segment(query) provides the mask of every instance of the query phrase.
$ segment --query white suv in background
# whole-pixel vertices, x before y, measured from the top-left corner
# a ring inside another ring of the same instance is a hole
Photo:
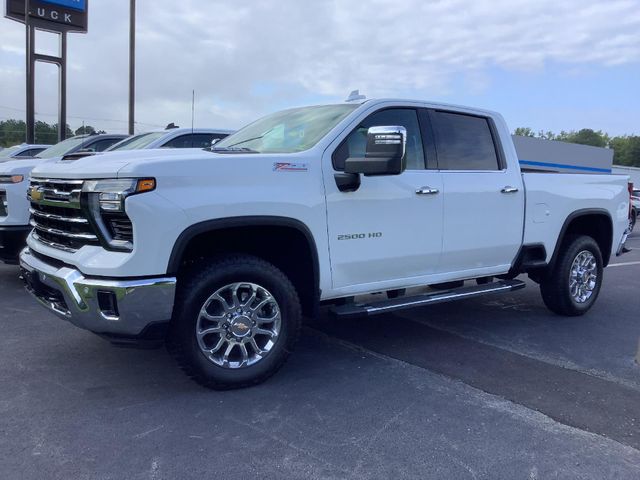
[[[0,150],[0,161],[7,161],[12,159],[29,158],[36,156],[39,152],[40,153],[52,145],[38,144],[29,144],[23,143],[23,144],[11,146]]]

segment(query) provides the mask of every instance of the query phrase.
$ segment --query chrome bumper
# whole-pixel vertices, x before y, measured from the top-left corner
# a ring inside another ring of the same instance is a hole
[[[169,321],[171,318],[175,293],[176,279],[172,277],[145,279],[123,280],[84,277],[79,271],[68,267],[57,268],[37,258],[26,248],[20,253],[20,265],[27,290],[49,311],[79,327],[96,333],[129,336],[138,336],[149,324]]]

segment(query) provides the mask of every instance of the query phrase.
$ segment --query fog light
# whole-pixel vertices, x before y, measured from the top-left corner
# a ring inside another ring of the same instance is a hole
[[[101,312],[104,317],[109,320],[119,320],[119,315],[117,303],[117,299],[115,293],[111,291],[98,291],[97,294],[98,305]]]

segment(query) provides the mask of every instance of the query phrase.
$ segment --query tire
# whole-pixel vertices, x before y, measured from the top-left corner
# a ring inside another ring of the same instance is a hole
[[[635,227],[637,220],[637,215],[635,210],[633,210],[630,218],[629,221],[628,234],[632,233]]]
[[[257,257],[241,254],[230,254],[223,257],[214,258],[203,267],[191,272],[179,289],[167,340],[167,347],[185,373],[195,381],[207,388],[222,390],[252,386],[263,382],[280,369],[293,349],[300,335],[301,323],[301,306],[297,292],[287,276],[272,264]]]
[[[571,235],[564,240],[552,271],[548,273],[540,283],[540,288],[543,300],[548,309],[557,314],[565,316],[577,316],[585,314],[594,304],[598,296],[602,284],[603,274],[603,264],[601,252],[597,243],[592,237],[581,235]],[[584,263],[584,268],[580,267]]]

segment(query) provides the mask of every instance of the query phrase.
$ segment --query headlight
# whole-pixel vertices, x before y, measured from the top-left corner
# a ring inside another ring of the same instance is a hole
[[[87,180],[83,183],[81,204],[88,213],[90,221],[97,232],[105,248],[123,251],[131,251],[133,247],[133,227],[130,220],[125,212],[125,199],[130,196],[154,190],[156,185],[155,179],[151,178],[142,179],[117,179]]]
[[[93,180],[85,181],[83,187],[83,193],[97,194],[101,211],[112,212],[124,212],[124,200],[131,195],[151,191],[155,189],[155,179],[148,178],[146,179],[115,179]]]
[[[0,175],[0,184],[13,184],[22,182],[24,180],[24,176],[22,175]]]

